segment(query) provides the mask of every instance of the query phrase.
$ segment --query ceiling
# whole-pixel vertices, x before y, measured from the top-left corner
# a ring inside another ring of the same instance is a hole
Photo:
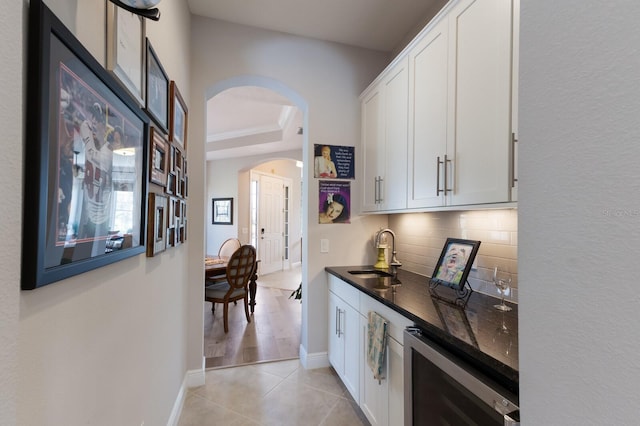
[[[187,0],[192,14],[255,27],[391,53],[408,40],[445,4],[445,0],[215,0]],[[229,89],[212,98],[207,105],[207,160],[269,153],[302,148],[302,136],[297,133],[302,126],[303,115],[289,100],[269,90],[256,87],[242,87]]]

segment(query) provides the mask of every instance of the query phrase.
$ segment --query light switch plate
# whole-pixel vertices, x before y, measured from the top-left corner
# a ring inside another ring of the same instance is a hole
[[[323,253],[328,253],[329,251],[329,240],[327,239],[321,239],[320,242],[320,252]]]

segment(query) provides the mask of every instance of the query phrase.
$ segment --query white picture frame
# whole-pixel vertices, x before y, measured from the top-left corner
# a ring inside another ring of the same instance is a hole
[[[118,7],[111,2],[107,1],[106,6],[107,26],[106,45],[107,59],[107,68],[120,82],[130,94],[141,106],[145,106],[146,75],[145,71],[146,51],[146,31],[144,18]]]

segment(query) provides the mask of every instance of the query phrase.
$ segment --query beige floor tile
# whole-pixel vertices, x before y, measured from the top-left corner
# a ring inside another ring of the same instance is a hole
[[[223,407],[197,395],[190,393],[185,400],[184,406],[177,426],[201,426],[214,425],[237,426],[256,426],[261,424],[245,417],[240,414]]]

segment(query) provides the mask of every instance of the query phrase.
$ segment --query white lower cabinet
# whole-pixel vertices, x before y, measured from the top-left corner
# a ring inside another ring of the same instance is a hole
[[[330,285],[329,298],[329,313],[328,354],[329,361],[356,402],[359,400],[359,386],[360,341],[359,337],[360,316],[357,310],[347,302],[359,301],[359,291],[354,288],[340,287],[332,291]],[[349,285],[343,282],[344,287]]]
[[[329,360],[351,394],[360,407],[372,426],[394,426],[404,424],[404,390],[402,333],[406,327],[413,324],[410,320],[338,278],[329,274]],[[381,381],[374,379],[373,374],[367,363],[367,328],[369,311],[374,311],[383,316],[388,322],[388,337],[383,377]],[[356,297],[360,305],[355,305]],[[355,306],[359,306],[356,311]]]

